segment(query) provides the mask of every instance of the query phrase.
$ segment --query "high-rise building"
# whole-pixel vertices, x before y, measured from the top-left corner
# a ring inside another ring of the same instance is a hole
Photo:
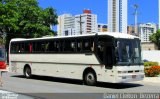
[[[127,33],[127,10],[128,0],[108,0],[108,31],[111,32],[120,32]]]
[[[97,32],[97,15],[93,14],[91,14],[91,10],[83,10],[83,14],[77,15],[75,15],[75,31],[76,35],[86,34],[89,33],[93,32]]]
[[[58,27],[57,25],[58,36],[62,36],[73,35],[75,31],[74,32],[75,23],[74,16],[73,16],[70,14],[64,14],[59,16],[58,17]]]
[[[140,24],[139,27],[140,32],[139,30],[140,34],[141,42],[150,42],[149,37],[151,34],[156,33],[157,28],[156,24],[150,23],[146,23],[148,24]]]

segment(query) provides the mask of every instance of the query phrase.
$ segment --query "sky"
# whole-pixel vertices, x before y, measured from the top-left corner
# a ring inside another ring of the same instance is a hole
[[[82,11],[85,9],[89,9],[91,10],[93,14],[97,14],[97,19],[99,24],[100,23],[107,24],[108,6],[108,0],[38,0],[39,4],[39,6],[43,8],[52,7],[55,9],[56,9],[57,14],[60,15],[66,13],[72,14],[73,15],[80,14],[84,13]],[[128,0],[128,25],[133,25],[134,23],[134,17],[133,12],[134,14],[134,9],[133,5],[135,4],[139,5],[138,12],[138,24],[143,23],[154,23],[158,24],[158,0]]]

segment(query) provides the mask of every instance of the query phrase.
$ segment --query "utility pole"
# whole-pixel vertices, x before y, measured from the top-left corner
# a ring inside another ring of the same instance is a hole
[[[82,30],[82,24],[85,22],[82,22],[82,17],[86,17],[81,15],[79,16],[80,20],[78,22],[80,25],[80,32],[81,36],[83,31]],[[77,18],[77,17],[76,16],[76,18]]]
[[[138,7],[140,7],[136,4],[134,4],[134,8],[135,10],[134,14],[135,18],[135,33],[138,37],[139,35],[139,34],[137,30],[138,29],[137,25],[138,27],[137,23],[138,17]]]

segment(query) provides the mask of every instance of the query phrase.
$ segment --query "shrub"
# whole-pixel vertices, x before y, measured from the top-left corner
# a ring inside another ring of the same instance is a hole
[[[149,68],[145,68],[145,76],[152,77],[157,77],[160,73],[160,66],[153,66]]]
[[[145,67],[150,66],[158,66],[158,62],[144,62],[144,65]]]

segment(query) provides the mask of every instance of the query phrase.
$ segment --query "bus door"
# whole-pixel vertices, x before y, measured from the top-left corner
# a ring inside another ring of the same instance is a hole
[[[112,69],[114,62],[114,48],[112,43],[106,42],[108,43],[105,43],[103,47],[104,47],[103,52],[103,62],[107,70],[108,69]]]

